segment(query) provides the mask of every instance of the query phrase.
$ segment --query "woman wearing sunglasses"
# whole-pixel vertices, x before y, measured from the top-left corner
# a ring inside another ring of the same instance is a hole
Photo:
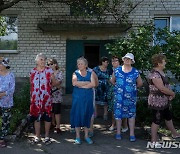
[[[63,79],[63,75],[61,71],[60,72],[59,67],[56,59],[52,58],[53,59],[48,59],[47,65],[54,71],[55,78],[57,81],[57,82],[56,86],[53,86],[51,91],[52,93],[52,125],[55,126],[54,131],[54,133],[58,133],[57,134],[61,133],[60,127],[61,115],[61,102],[63,101],[62,96],[62,90],[61,86]]]

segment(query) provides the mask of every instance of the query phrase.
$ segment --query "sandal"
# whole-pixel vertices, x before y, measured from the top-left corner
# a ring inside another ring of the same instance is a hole
[[[122,139],[121,134],[116,134],[115,137],[115,139],[120,140]]]
[[[2,148],[6,147],[6,143],[3,141],[0,142],[0,147]]]
[[[136,137],[134,136],[130,136],[130,142],[135,142],[136,141]]]
[[[55,128],[54,133],[61,134],[61,132],[60,128]]]
[[[47,146],[48,145],[52,143],[49,137],[45,137],[44,142]]]
[[[81,143],[81,142],[80,138],[76,138],[74,144],[76,144],[80,145]]]
[[[30,143],[35,144],[36,144],[40,142],[42,140],[40,138],[36,137],[32,140],[32,142]]]
[[[94,136],[94,133],[92,132],[88,132],[88,135],[90,138]]]
[[[89,144],[93,144],[93,141],[88,137],[84,139],[86,140],[85,141]]]

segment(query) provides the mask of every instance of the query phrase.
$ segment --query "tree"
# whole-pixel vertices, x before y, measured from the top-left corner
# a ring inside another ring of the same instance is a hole
[[[120,57],[122,57],[128,52],[133,53],[135,57],[136,60],[135,67],[142,71],[142,76],[145,76],[145,72],[150,70],[152,66],[151,65],[151,56],[157,53],[164,53],[168,59],[167,68],[167,70],[170,70],[175,76],[179,81],[180,77],[180,70],[179,72],[180,64],[180,31],[175,31],[171,32],[167,29],[158,29],[156,33],[156,38],[154,35],[155,29],[151,24],[149,25],[140,26],[137,30],[129,32],[129,34],[125,37],[121,37],[111,44],[107,44],[107,49],[111,55],[116,55]],[[160,43],[162,42],[162,39],[164,43]]]

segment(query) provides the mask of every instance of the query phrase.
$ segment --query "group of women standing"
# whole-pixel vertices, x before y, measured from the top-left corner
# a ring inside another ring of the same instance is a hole
[[[117,129],[115,139],[120,140],[122,139],[121,131],[122,132],[128,131],[127,118],[130,131],[129,140],[132,142],[136,141],[135,132],[134,134],[136,113],[137,92],[137,88],[142,86],[143,84],[140,74],[138,70],[131,65],[135,63],[134,55],[131,53],[127,53],[122,59],[123,63],[120,67],[120,62],[118,57],[112,57],[112,62],[113,70],[111,74],[108,68],[109,61],[107,57],[102,57],[100,61],[100,65],[96,67],[91,71],[89,72],[87,60],[83,57],[79,58],[77,61],[78,70],[75,71],[73,75],[72,81],[74,88],[73,95],[73,99],[71,113],[71,125],[76,131],[76,135],[75,144],[81,144],[80,133],[80,128],[84,126],[85,134],[85,139],[88,144],[92,144],[93,142],[88,134],[88,129],[92,123],[91,119],[93,114],[96,118],[98,114],[97,106],[100,105],[104,107],[103,119],[107,121],[108,110],[113,112],[112,121],[112,125],[109,130],[114,130],[115,125],[114,121],[116,121],[116,125]],[[173,125],[172,118],[171,114],[169,110],[169,101],[175,97],[175,93],[171,90],[167,80],[165,80],[165,75],[163,71],[165,67],[166,62],[166,57],[161,54],[157,54],[152,57],[152,63],[154,66],[153,70],[150,72],[148,77],[150,82],[150,93],[148,99],[149,106],[152,110],[152,118],[153,120],[151,130],[152,139],[150,140],[154,143],[158,142],[157,141],[157,133],[158,127],[162,118],[165,118],[167,126],[172,133],[172,138],[179,138],[180,136],[175,129]],[[93,108],[93,88],[95,88],[95,108]],[[124,129],[121,128],[122,121],[124,121]],[[95,79],[97,75],[98,81],[98,85],[96,84]]]
[[[127,53],[122,59],[123,63],[121,67],[119,58],[115,56],[112,59],[112,71],[108,70],[109,61],[107,57],[102,57],[100,61],[100,65],[92,69],[88,68],[88,61],[83,57],[77,58],[77,69],[72,76],[72,84],[74,87],[72,96],[73,100],[72,103],[70,123],[72,128],[75,128],[76,133],[75,144],[81,144],[80,131],[82,126],[84,129],[84,139],[88,144],[92,144],[93,142],[91,138],[93,131],[92,127],[93,125],[93,118],[98,116],[98,105],[104,106],[103,120],[107,120],[108,116],[108,110],[112,112],[112,125],[110,130],[114,130],[115,124],[115,120],[117,129],[115,139],[120,140],[122,139],[121,132],[127,131],[128,127],[126,123],[128,118],[128,122],[130,131],[129,140],[132,142],[137,141],[134,133],[136,112],[137,92],[137,88],[143,84],[141,77],[138,70],[131,65],[135,63],[134,55],[131,53]],[[34,121],[35,135],[33,142],[37,143],[41,141],[40,128],[41,128],[40,121],[45,121],[45,133],[44,144],[50,144],[49,131],[52,124],[55,128],[54,132],[60,133],[61,106],[62,98],[61,84],[63,79],[62,73],[59,69],[57,61],[54,59],[48,59],[46,64],[46,56],[41,53],[36,56],[36,67],[31,70],[30,75],[30,94],[31,98],[30,111],[30,119],[33,123]],[[151,141],[156,144],[157,140],[157,131],[162,118],[164,118],[167,126],[172,133],[172,138],[179,138],[180,136],[175,129],[172,120],[172,116],[169,109],[170,101],[175,97],[175,93],[171,90],[167,79],[163,71],[166,64],[166,57],[162,54],[157,54],[152,57],[152,63],[154,67],[149,74],[149,87],[150,91],[148,99],[148,104],[152,111]],[[2,114],[2,128],[0,136],[0,146],[5,148],[4,138],[7,134],[9,126],[11,114],[11,108],[13,105],[13,95],[15,87],[15,78],[13,73],[9,71],[9,60],[6,58],[0,57],[0,106]],[[125,121],[124,131],[121,128],[122,121]]]

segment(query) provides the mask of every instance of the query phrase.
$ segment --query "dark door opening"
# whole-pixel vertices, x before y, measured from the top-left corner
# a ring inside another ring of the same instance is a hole
[[[99,65],[99,59],[100,51],[100,47],[99,45],[91,44],[85,44],[84,47],[84,55],[85,57],[88,61],[88,67],[90,68],[94,68],[94,67]]]

